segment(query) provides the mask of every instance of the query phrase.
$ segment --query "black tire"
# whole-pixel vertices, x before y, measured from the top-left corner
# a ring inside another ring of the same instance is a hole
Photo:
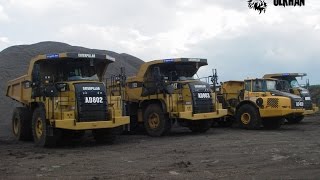
[[[241,128],[249,129],[251,130],[256,129],[260,129],[262,124],[262,121],[259,113],[256,107],[253,106],[249,104],[243,104],[238,110],[236,114],[236,118]]]
[[[194,133],[204,133],[210,129],[212,125],[213,121],[211,120],[201,120],[197,121],[194,121],[190,122],[189,129]]]
[[[102,144],[113,144],[115,142],[116,138],[119,133],[119,128],[109,128],[107,129],[98,129],[92,130],[92,134],[97,143]],[[122,129],[122,126],[121,127]]]
[[[265,129],[271,129],[269,130],[279,129],[283,123],[283,122],[282,118],[264,118],[262,122]]]
[[[301,116],[293,116],[286,118],[288,122],[288,123],[292,124],[296,124],[301,122],[304,118],[304,115],[299,115]]]
[[[161,107],[157,104],[150,104],[145,110],[143,115],[144,125],[145,128],[148,134],[148,135],[156,137],[162,136],[168,133],[171,129],[171,123],[169,119],[164,113]]]
[[[45,112],[44,108],[41,106],[39,107],[38,107],[34,110],[32,118],[32,130],[34,142],[36,146],[43,147],[53,147],[55,146],[60,134],[58,129],[54,129],[53,127],[50,127],[49,123],[46,119]],[[49,129],[53,130],[52,131],[50,135]]]
[[[31,124],[32,115],[31,111],[28,108],[24,107],[16,107],[13,113],[12,120],[12,130],[13,134],[17,140],[24,140],[22,141],[32,140],[32,122]]]

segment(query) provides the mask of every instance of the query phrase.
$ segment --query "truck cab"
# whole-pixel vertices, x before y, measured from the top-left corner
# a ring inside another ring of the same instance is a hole
[[[27,75],[8,82],[7,95],[13,99],[21,103],[24,107],[15,109],[13,119],[13,133],[19,139],[24,139],[31,136],[38,146],[54,146],[63,132],[80,132],[86,130],[91,130],[94,136],[97,141],[112,141],[114,137],[113,129],[129,123],[129,116],[122,116],[121,98],[118,96],[107,96],[107,91],[104,81],[104,75],[109,64],[116,60],[108,55],[100,54],[66,53],[58,53],[54,54],[40,55],[31,60]],[[25,112],[26,116],[22,117],[21,112]]]
[[[287,88],[283,88],[278,90],[285,91],[286,91],[299,96],[304,100],[305,113],[303,114],[306,115],[312,114],[318,111],[319,109],[316,105],[312,103],[311,95],[308,89],[304,87],[301,86],[298,81],[297,78],[302,78],[308,75],[305,73],[277,73],[275,74],[266,74],[265,73],[264,78],[274,78],[279,80],[283,82]],[[296,120],[291,120],[294,121]]]
[[[207,65],[207,59],[189,58],[178,58],[176,59],[164,59],[151,61],[142,64],[136,76],[127,78],[126,89],[126,100],[128,107],[128,114],[131,118],[131,126],[138,124],[143,124],[149,135],[154,136],[160,136],[165,134],[171,129],[171,125],[176,121],[181,125],[189,127],[194,132],[206,132],[210,127],[213,119],[221,117],[227,114],[226,109],[223,109],[221,104],[217,101],[215,92],[210,89],[210,85],[195,78],[194,77],[200,67]]]
[[[262,125],[269,129],[275,129],[280,127],[282,123],[282,119],[285,117],[298,116],[302,116],[304,109],[304,103],[301,97],[288,93],[277,90],[278,81],[276,79],[266,78],[261,79],[257,78],[255,79],[247,79],[243,81],[228,81],[223,83],[221,89],[221,93],[228,109],[228,115],[235,118],[241,127],[248,129],[259,129]]]

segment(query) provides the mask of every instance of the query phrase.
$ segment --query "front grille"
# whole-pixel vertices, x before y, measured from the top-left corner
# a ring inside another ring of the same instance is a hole
[[[107,107],[106,90],[103,84],[97,83],[78,83],[80,84],[75,84],[77,107],[78,114],[77,118],[79,122],[101,121],[106,120],[107,118]]]
[[[205,113],[212,112],[213,110],[213,104],[211,94],[210,87],[208,84],[201,82],[197,82],[193,83],[189,83],[189,87],[192,95],[193,105],[193,112],[194,114],[201,113]]]
[[[311,100],[304,100],[304,108],[307,110],[312,110],[313,109],[312,102]]]
[[[299,98],[294,98],[296,99],[292,99],[292,109],[300,109],[304,108],[305,104],[305,101],[304,101],[303,100]],[[301,105],[302,102],[304,103],[302,104]]]
[[[279,100],[278,98],[268,98],[267,101],[267,106],[269,106],[273,108],[278,108]]]
[[[213,111],[213,107],[212,98],[205,99],[201,99],[197,98],[197,93],[193,93],[195,94],[193,102],[193,112],[194,114],[201,113],[206,113],[211,112]]]

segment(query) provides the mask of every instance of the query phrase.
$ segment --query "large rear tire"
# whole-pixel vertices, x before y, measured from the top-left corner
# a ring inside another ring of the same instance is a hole
[[[241,127],[243,128],[252,130],[261,128],[262,122],[260,115],[256,107],[253,106],[249,104],[243,104],[238,110],[236,114],[236,118],[240,126]]]
[[[13,134],[17,140],[24,140],[24,141],[28,140],[32,140],[32,127],[31,123],[32,115],[29,109],[25,107],[16,107],[13,113],[12,120],[12,130]]]
[[[213,121],[212,123],[212,120],[200,120],[198,121],[194,121],[190,122],[189,129],[194,133],[204,133],[209,130],[212,125]]]
[[[149,105],[148,105],[144,112],[143,121],[144,119],[144,126],[148,134],[148,135],[156,137],[162,136],[168,133],[171,129],[171,123],[169,119],[164,113],[161,107],[157,104],[151,104]]]
[[[288,122],[288,123],[292,124],[296,124],[301,122],[304,118],[304,115],[299,115],[301,116],[294,116],[286,118]]]
[[[39,107],[38,107],[34,110],[32,118],[32,130],[34,142],[36,146],[43,147],[51,147],[55,146],[60,134],[58,130],[59,129],[55,129],[52,127],[50,127],[49,123],[46,119],[45,112],[44,108],[41,106]]]

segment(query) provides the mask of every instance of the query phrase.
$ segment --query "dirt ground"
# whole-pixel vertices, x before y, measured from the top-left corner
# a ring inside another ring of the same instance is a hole
[[[286,124],[279,130],[258,130],[254,131],[230,128],[213,128],[204,134],[193,135],[188,129],[180,128],[175,128],[170,135],[159,138],[153,138],[146,135],[121,135],[114,145],[97,145],[92,137],[88,136],[76,141],[70,141],[66,144],[53,149],[35,148],[32,142],[17,142],[3,130],[0,134],[0,179],[32,179],[36,178],[90,179],[320,179],[320,115],[307,117],[301,124],[292,125]]]

